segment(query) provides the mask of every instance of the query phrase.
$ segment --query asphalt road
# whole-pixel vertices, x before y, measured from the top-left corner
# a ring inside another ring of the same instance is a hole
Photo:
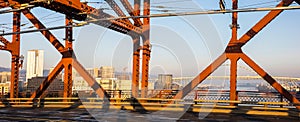
[[[126,110],[112,110],[104,111],[100,109],[82,109],[76,108],[72,109],[64,108],[0,108],[0,122],[11,121],[20,121],[24,122],[41,121],[67,121],[65,122],[72,121],[96,121],[129,122],[158,122],[167,121],[165,122],[174,121],[180,121],[184,122],[185,121],[206,122],[233,121],[239,121],[243,122],[248,121],[263,121],[274,122],[279,121],[277,122],[287,121],[291,122],[295,121],[296,122],[300,121],[299,115],[298,117],[290,117],[274,116],[270,115],[266,116],[257,116],[251,115],[239,114],[229,113],[231,114],[201,113],[190,112],[180,113],[163,111],[163,112],[132,111]]]

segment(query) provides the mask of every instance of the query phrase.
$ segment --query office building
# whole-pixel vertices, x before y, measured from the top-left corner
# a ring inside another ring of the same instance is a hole
[[[29,50],[27,54],[27,60],[26,77],[26,81],[27,81],[33,77],[41,77],[43,76],[43,72],[44,56],[44,51],[42,50]]]

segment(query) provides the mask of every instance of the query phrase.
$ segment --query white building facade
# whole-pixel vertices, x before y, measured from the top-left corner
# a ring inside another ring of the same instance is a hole
[[[33,77],[42,77],[43,75],[43,70],[44,66],[43,68],[44,62],[44,51],[42,50],[29,50],[27,53],[27,60],[26,77],[26,81],[27,81]]]

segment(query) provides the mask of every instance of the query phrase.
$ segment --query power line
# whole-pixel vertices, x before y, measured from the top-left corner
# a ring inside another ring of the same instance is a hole
[[[195,15],[212,14],[221,14],[225,13],[242,12],[252,12],[263,11],[280,10],[285,10],[300,9],[300,6],[291,6],[287,7],[280,7],[262,8],[251,8],[239,9],[231,10],[233,9],[219,10],[211,10],[205,11],[187,12],[173,13],[155,14],[150,15],[132,16],[121,17],[107,18],[92,20],[91,21],[111,20],[123,19],[134,18],[153,18],[162,17],[179,16]]]
[[[179,16],[193,15],[210,14],[221,14],[225,13],[242,12],[249,12],[262,11],[279,10],[285,10],[300,9],[300,6],[292,6],[288,7],[282,7],[264,8],[256,8],[240,9],[232,10],[228,9],[223,11],[217,10],[204,11],[192,12],[173,13],[159,14],[154,14],[146,16],[130,16],[124,17],[108,18],[98,19],[87,21],[85,22],[90,22],[99,21],[104,20],[102,21],[109,20],[113,20],[129,18],[149,18],[162,17]],[[18,32],[13,32],[0,34],[0,36],[16,34],[28,33],[40,31],[51,30],[61,29],[71,27],[78,27],[78,25],[70,25],[68,26],[60,26],[47,28],[41,29],[29,30]]]
[[[192,1],[190,0],[175,0],[171,1],[158,2],[150,3],[153,4],[160,4],[173,3],[183,2]]]
[[[41,31],[51,30],[64,29],[65,28],[76,27],[76,25],[70,25],[68,26],[59,26],[46,28],[40,29],[36,29],[23,31],[17,32],[12,32],[0,34],[0,36],[10,35],[17,34],[29,33]]]

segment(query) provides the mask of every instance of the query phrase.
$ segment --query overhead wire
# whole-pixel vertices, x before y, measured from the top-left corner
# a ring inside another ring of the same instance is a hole
[[[258,5],[263,5],[273,3],[277,3],[277,1],[275,0],[271,0],[273,1],[263,2],[252,4],[241,6],[240,7],[240,8],[253,7],[258,7]]]
[[[171,1],[158,2],[154,2],[150,4],[160,4],[173,3],[184,2],[189,1],[193,1],[191,0],[173,0]]]
[[[179,16],[195,15],[212,14],[220,14],[225,13],[242,12],[252,12],[263,11],[280,10],[285,10],[300,9],[300,6],[291,6],[287,7],[280,7],[262,8],[251,8],[235,9],[236,10],[228,9],[222,11],[220,10],[213,10],[201,11],[187,12],[173,13],[155,14],[148,15],[134,16],[116,17],[111,18],[97,19],[98,20],[116,20],[120,19],[135,18],[153,18],[162,17]]]
[[[146,16],[133,16],[117,17],[109,18],[97,19],[88,21],[84,21],[87,23],[95,21],[112,20],[124,19],[129,18],[153,18],[162,17],[179,16],[193,15],[210,14],[218,14],[225,13],[242,12],[249,12],[262,11],[279,10],[287,10],[296,9],[300,9],[300,6],[291,6],[287,7],[281,7],[263,8],[246,8],[238,9],[234,10],[228,9],[222,11],[218,10],[198,11],[192,12],[187,12],[173,13],[155,14],[150,15]],[[70,27],[79,27],[76,25],[72,25],[70,26],[60,26],[48,28],[50,30],[57,29],[65,28]],[[40,29],[36,29],[38,30],[28,30],[24,31],[24,33],[27,32],[43,31]],[[0,34],[1,35],[8,35],[14,33],[13,31],[12,33],[10,33]],[[51,21],[49,23],[53,22],[55,21]],[[17,32],[19,33],[23,33],[23,32]],[[42,30],[47,30],[47,28],[45,29]],[[46,17],[43,18],[47,18],[47,15]],[[265,3],[267,3],[266,1]],[[253,3],[252,5],[254,5]],[[50,16],[49,14],[48,16]]]

